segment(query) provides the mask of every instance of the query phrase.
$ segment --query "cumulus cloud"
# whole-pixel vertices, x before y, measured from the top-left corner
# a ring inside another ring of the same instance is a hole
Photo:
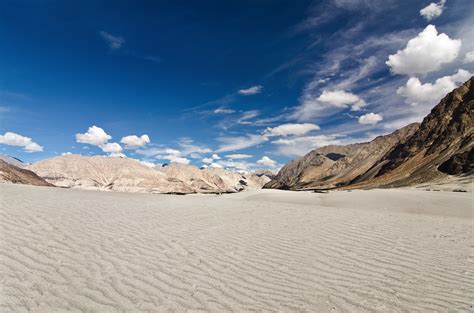
[[[440,2],[436,3],[431,3],[427,6],[420,10],[420,15],[424,17],[427,21],[430,21],[438,17],[442,14],[445,7],[446,0],[441,0]]]
[[[212,163],[215,161],[211,158],[203,158],[202,161],[203,163],[208,164]]]
[[[220,160],[221,159],[219,155],[214,153],[215,154],[212,154],[211,158],[212,156],[212,159],[216,160]]]
[[[242,159],[251,158],[252,156],[253,155],[243,154],[228,154],[230,155],[226,155],[225,157],[232,160],[238,159]]]
[[[439,69],[442,64],[453,62],[457,58],[461,45],[461,40],[456,39],[452,39],[444,33],[439,34],[434,25],[428,25],[425,29],[414,38],[409,40],[406,47],[395,54],[389,56],[389,60],[385,62],[391,69],[393,73],[410,75],[430,73]]]
[[[349,92],[342,90],[336,90],[332,91],[324,90],[319,97],[315,98],[311,95],[306,95],[301,105],[297,107],[293,117],[299,120],[307,120],[319,115],[323,116],[327,114],[327,112],[334,112],[334,109],[341,109],[348,108],[350,105],[352,111],[358,111],[367,105],[365,101],[358,96]]]
[[[271,128],[269,127],[265,130],[264,135],[271,136],[280,136],[299,135],[303,135],[311,131],[320,129],[321,128],[317,125],[309,123],[297,124],[293,124],[289,123],[287,124],[279,125],[279,126]]]
[[[160,159],[163,159],[168,160],[171,162],[185,164],[187,165],[188,164],[191,162],[190,160],[184,157],[179,156],[174,154],[170,154],[170,155],[161,156]]]
[[[223,107],[221,107],[214,110],[215,115],[216,114],[230,114],[235,112],[235,110]]]
[[[5,132],[5,134],[4,135],[0,135],[0,144],[3,144],[13,146],[23,147],[23,151],[30,153],[35,152],[39,152],[43,151],[43,147],[33,141],[31,138],[27,137],[11,132]]]
[[[83,134],[79,133],[75,135],[77,143],[83,143],[98,146],[105,144],[106,142],[112,138],[111,136],[106,133],[103,129],[94,125],[95,126],[89,127],[87,132]]]
[[[264,156],[256,162],[257,164],[268,167],[275,167],[277,163],[277,162],[271,159],[267,156]]]
[[[141,147],[151,142],[148,135],[145,134],[139,137],[135,135],[131,135],[123,137],[120,142],[124,144],[125,144],[126,148],[136,148]]]
[[[125,42],[125,40],[124,38],[119,36],[115,36],[109,33],[104,31],[100,31],[99,34],[104,40],[107,44],[111,50],[115,50],[120,49]]]
[[[125,156],[122,152],[123,150],[120,144],[113,142],[115,143],[107,143],[99,146],[103,152],[107,153],[112,157],[125,157]]]
[[[471,51],[466,53],[464,58],[463,61],[465,63],[473,63],[474,61],[474,51]]]
[[[374,125],[383,120],[383,117],[379,114],[373,113],[369,113],[359,117],[359,119],[358,119],[360,124],[369,124]]]
[[[450,76],[445,76],[438,79],[433,83],[427,83],[423,84],[418,78],[414,77],[410,78],[405,85],[398,88],[397,93],[406,99],[406,102],[412,105],[429,105],[433,106],[436,104],[448,93],[470,78],[473,74],[463,69],[459,69],[458,72]]]
[[[241,95],[247,96],[250,95],[260,94],[263,89],[263,86],[259,85],[257,85],[246,89],[242,89],[237,92]]]
[[[267,137],[260,135],[245,135],[247,136],[227,137],[221,137],[217,140],[221,142],[221,144],[216,152],[226,152],[240,150],[255,146],[262,143],[267,141],[268,139]]]

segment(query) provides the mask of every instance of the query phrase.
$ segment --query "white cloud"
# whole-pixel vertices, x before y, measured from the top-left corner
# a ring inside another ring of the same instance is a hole
[[[235,110],[227,108],[221,107],[214,110],[215,115],[216,114],[230,114],[235,112]]]
[[[212,156],[212,159],[216,160],[220,160],[221,159],[219,155],[217,154],[212,154],[211,158]]]
[[[5,132],[5,134],[4,135],[0,135],[0,144],[4,144],[6,145],[23,147],[24,151],[29,153],[34,152],[39,152],[43,151],[43,147],[36,143],[31,140],[33,139],[11,132]]]
[[[373,113],[369,113],[359,117],[359,123],[362,124],[369,124],[374,125],[383,120],[383,117],[379,114]]]
[[[409,40],[406,47],[395,54],[389,56],[389,60],[385,63],[391,67],[392,72],[396,74],[405,74],[409,75],[430,73],[439,69],[442,64],[453,62],[457,58],[461,45],[461,40],[452,39],[447,35],[443,33],[438,35],[435,25],[428,25],[425,29],[414,38]]]
[[[100,35],[104,40],[107,44],[111,50],[115,50],[120,49],[125,42],[125,40],[123,37],[111,35],[110,33],[104,31],[100,31],[99,33]]]
[[[245,149],[262,143],[268,140],[265,136],[257,135],[245,135],[247,136],[229,137],[222,137],[218,138],[221,144],[216,152],[225,152]]]
[[[240,94],[245,96],[258,94],[263,90],[263,86],[257,85],[246,89],[242,89],[237,92]]]
[[[443,12],[445,6],[446,0],[441,0],[440,2],[436,3],[431,3],[427,6],[420,10],[420,15],[424,17],[427,21],[430,21],[440,16]]]
[[[474,62],[474,51],[471,51],[466,53],[464,58],[463,61],[465,63],[470,63]]]
[[[114,157],[125,157],[125,156],[122,152],[123,150],[120,144],[113,142],[115,143],[107,143],[99,146],[102,150],[104,152],[109,154],[109,156]]]
[[[271,159],[267,156],[264,156],[256,162],[257,164],[268,167],[275,167],[277,163],[277,162]]]
[[[64,152],[60,154],[62,155],[60,156],[71,155],[73,154],[70,152]]]
[[[214,162],[215,161],[211,158],[204,158],[203,157],[202,162],[206,164],[210,164]]]
[[[188,164],[191,162],[190,160],[184,157],[180,157],[180,156],[173,154],[169,154],[171,155],[161,156],[160,159],[170,160],[169,161],[171,162],[185,164],[187,165]]]
[[[107,141],[111,139],[112,137],[105,132],[102,128],[95,126],[91,126],[93,127],[89,127],[87,132],[83,134],[79,133],[75,135],[77,143],[84,143],[92,145],[99,146],[104,144],[108,142]]]
[[[126,145],[126,148],[136,148],[141,147],[151,142],[148,135],[145,134],[139,137],[135,135],[131,135],[123,137],[120,142]]]
[[[349,92],[342,90],[338,90],[330,91],[324,90],[319,97],[315,98],[310,94],[306,94],[302,104],[297,107],[293,117],[299,120],[307,120],[317,116],[322,116],[327,115],[327,112],[334,112],[334,109],[341,109],[348,108],[350,105],[352,111],[358,111],[367,105],[365,101],[358,96]]]
[[[278,146],[277,152],[283,155],[292,157],[297,156],[301,156],[316,148],[328,145],[333,145],[343,144],[344,142],[335,135],[319,135],[317,136],[306,136],[286,139],[279,139],[275,141],[272,141],[272,143]]]
[[[280,136],[299,135],[303,135],[311,131],[320,129],[321,128],[317,125],[309,123],[297,124],[293,124],[289,123],[287,124],[279,125],[279,126],[271,128],[269,127],[265,130],[264,135],[271,136]]]
[[[448,93],[467,80],[472,76],[472,73],[459,68],[458,72],[450,76],[445,76],[438,79],[433,83],[429,83],[423,84],[417,77],[413,77],[408,80],[405,86],[401,86],[397,91],[398,94],[406,98],[406,102],[412,105],[427,105],[434,106]]]
[[[214,163],[212,163],[207,167],[214,168],[223,168],[223,166],[221,164],[213,162]]]
[[[230,155],[226,155],[225,157],[232,160],[238,159],[242,159],[251,158],[252,156],[253,155],[243,154],[228,154]]]

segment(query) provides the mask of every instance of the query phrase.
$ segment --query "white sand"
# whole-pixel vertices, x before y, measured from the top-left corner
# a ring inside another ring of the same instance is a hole
[[[73,312],[256,311],[310,312],[323,311],[472,311],[474,302],[473,207],[473,193],[433,192],[414,190],[388,190],[337,192],[328,194],[264,191],[218,196],[206,195],[176,196],[100,192],[0,184],[0,288],[0,312]]]

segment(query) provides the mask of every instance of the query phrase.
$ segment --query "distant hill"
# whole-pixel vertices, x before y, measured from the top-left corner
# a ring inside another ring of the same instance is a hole
[[[464,85],[454,90],[443,99],[420,124],[411,124],[388,135],[378,137],[371,142],[341,146],[327,146],[313,150],[301,158],[290,162],[282,168],[275,178],[264,186],[264,188],[293,189],[326,189],[338,187],[366,188],[408,186],[442,179],[448,175],[469,175],[473,173],[474,165],[473,136],[474,80],[473,76]]]
[[[167,193],[178,193],[183,194],[199,192],[204,193],[219,193],[236,192],[244,190],[259,189],[270,180],[267,176],[247,175],[221,169],[209,169],[201,170],[193,166],[172,163],[164,167],[149,167],[136,160],[128,158],[115,158],[100,156],[65,155],[37,162],[27,168],[36,173],[47,181],[57,186],[86,189],[110,190],[132,192]]]
[[[29,165],[25,163],[19,159],[8,155],[2,154],[0,154],[0,160],[2,160],[7,163],[18,167],[20,168],[24,168]]]

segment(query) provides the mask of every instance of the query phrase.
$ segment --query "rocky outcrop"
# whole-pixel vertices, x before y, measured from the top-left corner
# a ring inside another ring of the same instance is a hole
[[[19,159],[8,155],[2,154],[0,154],[0,160],[1,160],[7,163],[15,166],[20,168],[24,168],[29,165],[25,163]]]
[[[52,185],[37,175],[33,172],[29,170],[21,168],[6,162],[0,159],[0,182],[5,183],[9,183],[24,184],[40,186],[52,186]]]

